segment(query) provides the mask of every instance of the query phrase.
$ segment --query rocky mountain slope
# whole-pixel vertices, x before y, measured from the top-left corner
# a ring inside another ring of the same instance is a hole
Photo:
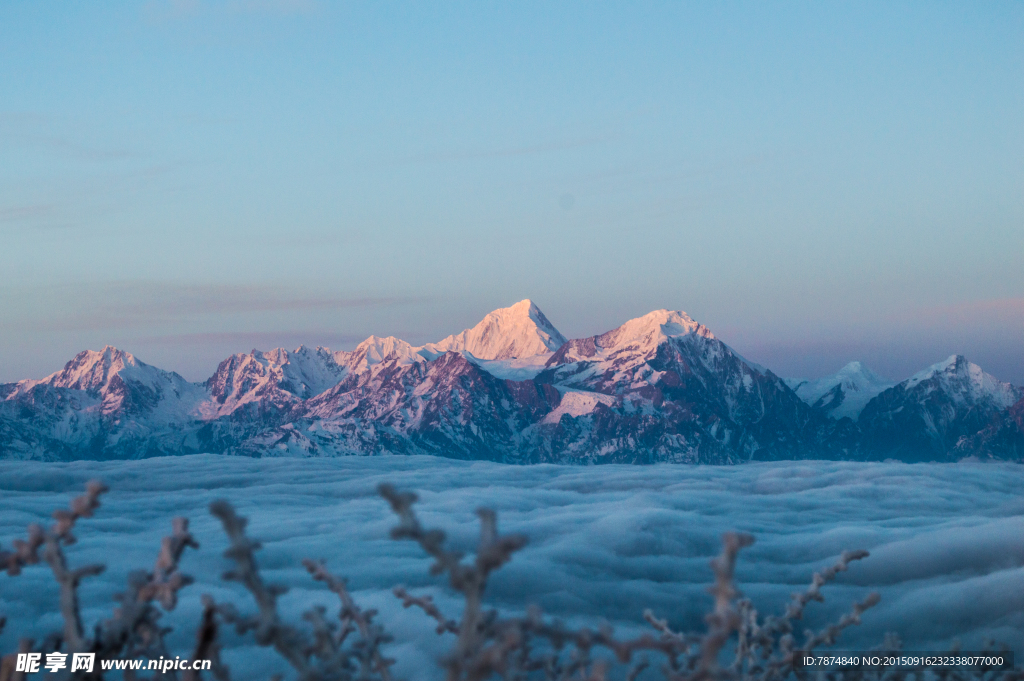
[[[682,311],[657,310],[595,337],[567,340],[530,300],[488,314],[477,326],[417,348],[400,339],[371,336],[350,352],[303,347],[236,354],[222,361],[213,376],[199,385],[148,365],[113,347],[79,353],[64,369],[41,380],[0,385],[0,456],[11,458],[127,458],[206,451],[255,456],[414,453],[515,462],[647,462],[734,463],[792,458],[946,460],[969,456],[1022,459],[1024,451],[1024,391],[994,379],[961,357],[954,357],[894,386],[853,362],[834,376],[810,382],[789,382],[746,360]]]
[[[129,353],[108,346],[100,351],[84,351],[68,362],[64,369],[40,380],[26,380],[0,387],[0,456],[24,458],[125,458],[182,452],[177,426],[193,422],[208,393],[202,386],[190,383],[176,373],[167,372],[138,361]]]
[[[1011,406],[1024,396],[1024,390],[999,381],[962,356],[955,355],[916,374],[910,378],[882,392],[864,407],[858,423],[861,429],[862,450],[874,458],[894,458],[906,461],[927,461],[951,458],[966,451],[967,445],[961,440],[968,440],[1006,416]],[[986,454],[981,449],[972,454]]]

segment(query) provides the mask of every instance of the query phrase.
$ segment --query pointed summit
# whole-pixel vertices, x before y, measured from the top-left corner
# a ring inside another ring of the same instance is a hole
[[[835,374],[814,380],[804,381],[789,379],[787,383],[803,401],[836,419],[848,417],[856,421],[869,401],[896,383],[880,377],[859,361],[851,361]]]
[[[552,324],[531,300],[525,299],[512,306],[492,311],[477,325],[458,334],[450,336],[438,342],[425,345],[423,349],[431,353],[466,352],[481,360],[496,360],[520,358],[554,352],[566,342],[565,338]]]
[[[127,414],[139,415],[144,412],[157,421],[171,415],[178,416],[189,411],[204,395],[203,389],[188,382],[175,372],[168,372],[139,361],[132,355],[108,344],[100,351],[85,350],[79,353],[60,370],[40,380],[26,380],[18,383],[14,396],[31,394],[37,389],[61,389],[81,391],[100,402],[99,414],[120,418]],[[159,413],[154,412],[159,407]]]
[[[86,391],[103,392],[113,378],[122,372],[148,366],[137,361],[134,356],[108,344],[100,351],[86,350],[81,352],[66,364],[63,370],[47,377],[42,381],[55,387],[68,388]]]
[[[917,389],[927,391],[940,390],[962,401],[990,400],[1001,408],[1008,408],[1021,397],[1020,391],[1010,384],[1000,381],[991,375],[984,372],[981,367],[969,361],[962,355],[951,355],[950,357],[919,372],[901,384],[908,391]]]
[[[946,460],[962,446],[970,448],[970,438],[1007,415],[1007,409],[1024,396],[1024,391],[993,377],[961,355],[952,355],[878,395],[866,405],[859,418],[862,450],[877,458],[896,458],[905,461]]]

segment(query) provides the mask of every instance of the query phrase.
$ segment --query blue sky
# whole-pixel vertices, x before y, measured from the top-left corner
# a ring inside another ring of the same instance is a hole
[[[371,333],[429,342],[473,324],[488,311],[530,296],[567,336],[591,335],[657,308],[684,309],[745,355],[784,375],[818,376],[857,358],[895,380],[958,351],[1004,380],[1024,383],[1024,9],[1022,3],[684,3],[632,5],[581,3],[352,4],[294,0],[179,1],[138,3],[2,3],[0,11],[0,381],[43,376],[86,347],[116,344],[150,363],[202,380],[230,352],[303,343],[348,348]]]

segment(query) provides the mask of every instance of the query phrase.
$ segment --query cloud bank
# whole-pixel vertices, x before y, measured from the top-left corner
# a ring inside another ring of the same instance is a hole
[[[474,510],[483,504],[497,509],[502,532],[525,532],[531,543],[489,584],[490,604],[513,612],[529,601],[570,621],[596,623],[603,616],[624,629],[640,628],[642,609],[651,607],[678,628],[703,630],[702,614],[710,607],[708,560],[719,551],[719,536],[728,529],[752,532],[758,541],[741,555],[737,581],[762,613],[779,612],[791,593],[803,589],[813,572],[831,564],[843,549],[866,548],[872,553],[826,590],[827,602],[810,608],[805,624],[811,629],[837,617],[872,589],[882,593],[882,603],[865,616],[863,625],[844,632],[840,649],[877,645],[886,631],[899,631],[908,650],[942,649],[958,638],[968,648],[991,636],[1019,648],[1024,642],[1024,502],[1019,496],[1024,468],[1012,465],[931,465],[788,462],[735,467],[635,466],[572,467],[549,465],[520,467],[419,457],[314,459],[247,459],[202,455],[123,462],[80,462],[54,464],[0,461],[0,543],[8,547],[29,522],[43,522],[96,476],[112,487],[96,517],[80,523],[79,543],[67,551],[72,564],[107,562],[108,572],[87,582],[81,596],[89,622],[109,616],[110,596],[122,590],[128,570],[151,564],[173,515],[189,516],[202,548],[186,555],[182,569],[198,578],[165,621],[178,631],[170,640],[176,653],[188,651],[203,592],[251,610],[249,596],[218,579],[228,564],[220,555],[227,544],[217,523],[205,510],[211,499],[226,497],[250,518],[249,533],[265,544],[258,556],[266,578],[292,587],[281,608],[294,622],[313,603],[336,604],[320,585],[311,581],[299,563],[302,557],[325,558],[333,572],[346,575],[361,605],[378,608],[396,639],[389,652],[400,659],[399,676],[421,678],[444,645],[421,613],[403,610],[388,590],[397,583],[435,596],[442,608],[455,614],[457,605],[440,582],[427,574],[428,562],[415,546],[387,538],[394,519],[374,490],[382,480],[421,493],[420,514],[426,524],[444,528],[454,544],[470,549],[478,532]],[[10,618],[0,649],[11,650],[20,635],[36,636],[57,626],[55,586],[45,569],[35,566],[16,579],[0,575],[0,610]],[[230,638],[225,658],[234,669],[267,675],[278,661],[244,641]]]

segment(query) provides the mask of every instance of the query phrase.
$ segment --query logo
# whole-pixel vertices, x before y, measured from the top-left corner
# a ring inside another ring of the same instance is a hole
[[[42,653],[17,653],[15,672],[34,673],[39,672],[41,664],[48,671],[53,673],[67,668],[67,662],[68,654],[56,652],[46,654],[44,665]],[[82,671],[89,673],[93,671],[95,662],[95,653],[73,653],[71,657],[71,672]]]

